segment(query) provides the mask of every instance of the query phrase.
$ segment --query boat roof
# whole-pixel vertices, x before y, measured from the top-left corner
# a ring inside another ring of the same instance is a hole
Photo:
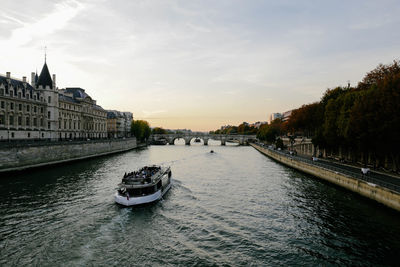
[[[123,178],[121,184],[120,182],[119,187],[132,188],[140,188],[152,186],[156,184],[167,171],[169,171],[170,167],[163,167],[155,165],[151,165],[153,166],[146,166],[140,169],[136,172],[129,173],[126,177]],[[159,170],[153,174],[149,175],[141,176],[145,174],[141,174],[147,167],[147,170],[153,170],[159,168]]]

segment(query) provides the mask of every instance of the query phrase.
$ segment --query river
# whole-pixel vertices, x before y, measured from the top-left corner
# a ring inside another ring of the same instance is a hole
[[[28,265],[51,266],[158,266],[170,265],[193,266],[238,266],[333,265],[372,266],[399,264],[400,238],[400,214],[372,201],[274,162],[251,147],[215,146],[155,146],[114,155],[8,175],[0,178],[0,266],[24,266]],[[173,186],[161,201],[151,205],[134,208],[122,208],[114,203],[113,195],[124,172],[135,170],[146,164],[159,164],[170,165],[172,170]],[[209,153],[212,148],[216,153]]]

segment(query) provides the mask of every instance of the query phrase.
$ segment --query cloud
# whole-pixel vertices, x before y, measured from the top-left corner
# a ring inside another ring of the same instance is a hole
[[[3,16],[7,19],[18,23],[22,27],[18,27],[12,31],[11,37],[0,45],[4,49],[12,49],[29,44],[32,40],[36,39],[41,40],[45,40],[47,36],[59,30],[64,28],[71,19],[75,17],[78,13],[84,9],[84,5],[77,1],[72,0],[68,0],[63,2],[55,4],[54,10],[50,13],[32,23],[20,20],[19,18],[8,15]]]

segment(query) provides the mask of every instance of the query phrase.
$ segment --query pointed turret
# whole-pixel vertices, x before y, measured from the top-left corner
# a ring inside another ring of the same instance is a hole
[[[46,86],[49,86],[52,90],[53,88],[53,81],[52,81],[50,73],[47,66],[47,63],[45,62],[39,77],[37,83],[37,87],[41,86],[40,85],[44,88],[46,88]]]

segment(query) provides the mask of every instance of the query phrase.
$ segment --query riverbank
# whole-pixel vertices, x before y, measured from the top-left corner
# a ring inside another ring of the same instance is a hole
[[[306,173],[310,174],[316,177],[332,183],[357,193],[363,196],[376,201],[400,212],[400,194],[394,191],[381,186],[358,179],[346,174],[331,170],[305,162],[297,160],[293,158],[255,144],[249,144],[263,154],[285,165]]]
[[[50,165],[79,160],[127,151],[139,147],[135,138],[129,138],[125,139],[112,139],[96,140],[82,141],[60,142],[33,143],[29,144],[0,147],[0,158],[2,159],[0,163],[0,173],[18,171]],[[140,148],[144,144],[139,144]]]

